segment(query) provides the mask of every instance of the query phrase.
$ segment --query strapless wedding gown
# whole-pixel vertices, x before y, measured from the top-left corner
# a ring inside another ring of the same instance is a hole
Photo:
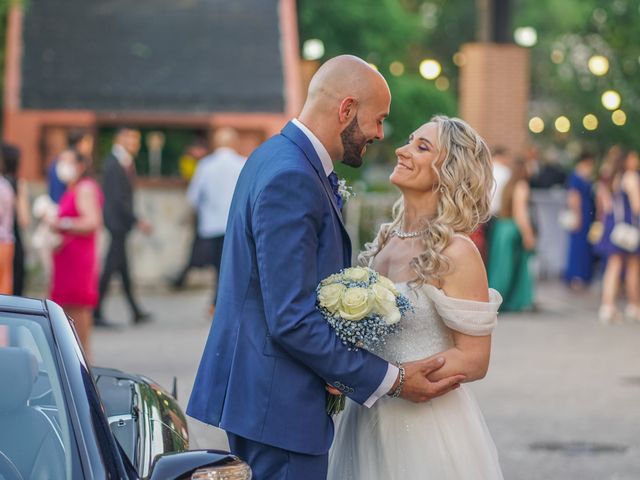
[[[346,409],[336,417],[336,433],[329,457],[329,480],[494,480],[503,478],[495,446],[476,401],[470,390],[463,385],[457,389],[423,404],[417,404],[401,399],[382,397],[369,409],[347,399]],[[400,332],[387,338],[386,343],[373,352],[390,362],[407,362],[431,356],[453,347],[452,330],[474,335],[488,335],[495,326],[501,297],[495,290],[490,290],[490,302],[479,302],[449,298],[440,290],[430,285],[425,285],[413,290],[405,283],[398,283],[397,288],[411,300],[415,310],[403,318]]]

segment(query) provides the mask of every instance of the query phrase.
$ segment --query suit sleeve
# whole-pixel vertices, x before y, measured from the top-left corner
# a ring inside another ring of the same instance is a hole
[[[127,230],[132,227],[137,223],[137,218],[134,213],[131,199],[125,190],[128,180],[125,174],[121,174],[112,164],[109,168],[105,169],[104,180],[104,192],[111,197],[110,200],[113,206],[113,221]]]
[[[265,311],[271,340],[275,342],[291,356],[312,370],[326,382],[337,387],[355,401],[362,404],[379,388],[388,371],[389,364],[371,353],[361,350],[356,352],[350,351],[343,345],[334,332],[315,307],[318,274],[317,255],[322,224],[324,193],[316,179],[307,172],[290,170],[276,175],[263,190],[255,202],[252,215],[252,226],[256,249],[260,282],[263,294]]]

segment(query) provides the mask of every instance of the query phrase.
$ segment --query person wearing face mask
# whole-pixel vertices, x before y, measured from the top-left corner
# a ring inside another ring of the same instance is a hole
[[[66,190],[60,200],[58,216],[52,227],[62,235],[62,241],[59,247],[54,251],[50,298],[64,308],[66,312],[74,321],[75,327],[86,355],[90,360],[90,336],[92,325],[92,312],[98,302],[99,265],[97,247],[97,236],[102,226],[102,213],[103,195],[98,183],[89,176],[89,160],[74,150],[67,150],[60,155],[56,168],[57,177],[66,184]]]

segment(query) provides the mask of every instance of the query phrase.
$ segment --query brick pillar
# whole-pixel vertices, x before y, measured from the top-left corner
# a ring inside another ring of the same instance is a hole
[[[303,104],[306,99],[310,82],[312,78],[320,67],[321,63],[315,60],[314,61],[308,60],[301,60],[300,67],[302,88],[303,94]]]
[[[511,44],[473,43],[464,45],[461,50],[464,60],[460,73],[460,116],[478,131],[485,139],[490,147],[504,146],[517,155],[527,143],[527,120],[530,78],[528,50]]]

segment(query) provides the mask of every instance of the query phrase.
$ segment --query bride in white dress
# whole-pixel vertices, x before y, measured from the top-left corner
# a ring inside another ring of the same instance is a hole
[[[360,260],[394,281],[397,288],[411,300],[415,310],[402,320],[400,332],[390,337],[375,353],[388,361],[402,363],[436,355],[446,358],[445,366],[428,377],[433,381],[455,374],[464,374],[466,383],[485,377],[489,362],[492,331],[496,324],[501,297],[496,291],[489,289],[483,262],[478,250],[467,236],[488,218],[493,181],[490,153],[483,139],[463,121],[444,117],[435,117],[410,136],[407,144],[397,149],[397,164],[389,180],[403,192],[394,209],[394,221],[382,226],[375,240],[361,255]],[[329,460],[329,480],[471,480],[502,479],[497,452],[480,410],[470,390],[462,386],[426,403],[414,403],[398,398],[384,397],[368,409],[348,400],[346,409],[336,418],[336,433]]]

